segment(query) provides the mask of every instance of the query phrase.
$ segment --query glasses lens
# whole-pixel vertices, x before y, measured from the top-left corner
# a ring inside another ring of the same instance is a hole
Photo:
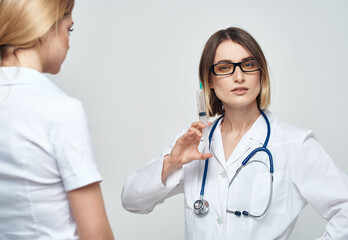
[[[219,75],[220,74],[228,74],[233,72],[234,65],[229,63],[221,63],[219,64],[218,64],[214,66],[214,70],[215,74]]]
[[[252,60],[254,59],[250,60],[249,60],[242,63],[241,66],[243,70],[244,71],[248,72],[249,71],[255,71],[259,69],[259,67],[256,61],[257,60]]]

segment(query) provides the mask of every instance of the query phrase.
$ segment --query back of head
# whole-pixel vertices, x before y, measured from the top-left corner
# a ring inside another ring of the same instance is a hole
[[[3,59],[7,54],[12,53],[19,49],[24,49],[33,47],[38,43],[43,40],[46,34],[66,15],[71,14],[74,4],[74,0],[0,0],[0,58]]]

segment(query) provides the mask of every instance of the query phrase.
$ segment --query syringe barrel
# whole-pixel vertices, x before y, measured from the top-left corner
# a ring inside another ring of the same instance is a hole
[[[199,115],[199,121],[201,121],[206,124],[207,124],[208,120],[208,118],[206,114],[205,115],[201,115],[203,116]]]
[[[200,122],[201,121],[205,124],[207,125],[209,119],[207,115],[205,103],[204,93],[202,89],[201,89],[196,92],[197,102],[197,109]],[[209,151],[209,145],[208,134],[207,128],[204,128],[202,131],[204,148],[203,153],[208,153]]]
[[[205,123],[206,125],[208,118],[207,119],[206,109],[204,95],[203,89],[202,91],[201,89],[196,92],[197,102],[197,109],[199,117],[199,120]]]

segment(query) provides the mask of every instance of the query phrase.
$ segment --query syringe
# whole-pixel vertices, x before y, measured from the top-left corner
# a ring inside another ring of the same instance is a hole
[[[209,117],[208,116],[206,110],[205,100],[204,96],[204,92],[202,88],[202,84],[200,81],[200,89],[196,92],[197,102],[197,107],[199,119],[201,121],[207,126]],[[208,134],[207,128],[204,128],[202,131],[204,148],[202,152],[203,153],[209,153],[209,147]]]

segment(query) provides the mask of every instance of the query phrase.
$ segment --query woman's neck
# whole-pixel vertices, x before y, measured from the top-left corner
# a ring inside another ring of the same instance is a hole
[[[255,103],[253,103],[246,107],[239,108],[231,107],[226,107],[225,105],[225,116],[223,121],[221,124],[221,131],[224,132],[235,132],[243,134],[248,131],[260,115],[260,113],[255,100]]]
[[[9,53],[6,57],[1,60],[1,66],[4,67],[8,67],[12,66],[21,67],[31,68],[41,72],[43,71],[40,56],[36,48],[32,48],[28,49],[20,49],[18,50],[14,53],[13,51]]]

